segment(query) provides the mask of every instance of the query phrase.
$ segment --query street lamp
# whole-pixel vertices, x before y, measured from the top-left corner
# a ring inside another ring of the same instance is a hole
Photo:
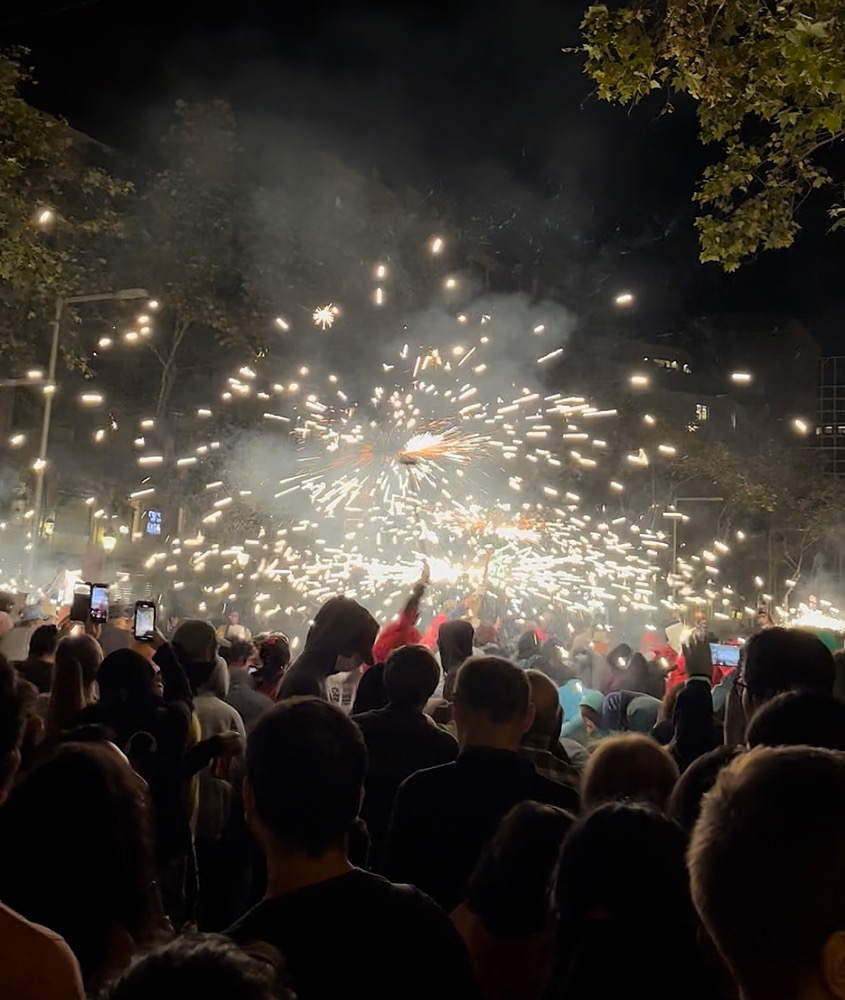
[[[61,323],[65,306],[84,303],[108,301],[127,301],[139,299],[149,299],[150,293],[144,288],[130,288],[109,292],[69,296],[57,295],[52,327],[51,349],[46,380],[44,386],[45,400],[38,457],[33,466],[36,476],[32,523],[32,533],[30,549],[29,572],[30,582],[34,577],[37,555],[38,542],[40,538],[44,480],[52,412],[52,403],[54,395]]]

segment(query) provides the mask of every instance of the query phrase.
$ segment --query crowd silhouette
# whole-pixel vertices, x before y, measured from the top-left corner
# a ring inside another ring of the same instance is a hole
[[[655,651],[621,642],[607,653],[588,645],[570,651],[530,621],[514,633],[500,622],[474,622],[459,610],[421,627],[423,580],[394,620],[383,625],[350,597],[332,597],[317,613],[298,658],[283,632],[252,636],[240,619],[220,627],[192,619],[142,641],[111,635],[106,656],[92,622],[52,624],[33,605],[24,610],[0,661],[0,996],[22,1000],[182,1000],[336,1000],[341,997],[465,1000],[665,1000],[845,1000],[845,711],[831,647],[810,631],[768,626],[747,638],[736,670],[714,669],[709,635],[690,631],[680,667]]]

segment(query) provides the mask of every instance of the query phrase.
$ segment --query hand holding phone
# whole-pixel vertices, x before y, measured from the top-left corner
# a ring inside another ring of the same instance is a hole
[[[142,601],[135,602],[135,608],[133,630],[134,638],[138,641],[151,642],[156,632],[156,607],[153,601]]]
[[[109,588],[107,584],[97,583],[90,586],[90,619],[93,624],[103,624],[108,621],[109,613]]]

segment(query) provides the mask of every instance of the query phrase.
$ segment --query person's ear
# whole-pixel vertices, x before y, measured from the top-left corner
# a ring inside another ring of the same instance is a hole
[[[524,717],[522,729],[523,734],[527,733],[532,727],[535,721],[536,711],[535,705],[532,703],[528,705],[528,709]]]
[[[845,928],[832,933],[825,942],[822,951],[822,974],[824,983],[830,996],[845,1000]]]

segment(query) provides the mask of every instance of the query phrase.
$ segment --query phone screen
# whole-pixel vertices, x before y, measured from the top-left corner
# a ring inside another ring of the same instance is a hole
[[[91,622],[100,623],[105,623],[108,619],[109,605],[109,587],[105,584],[91,584],[90,613]]]
[[[141,640],[151,637],[155,633],[156,613],[155,605],[151,602],[137,602],[135,606],[134,634],[136,639]]]
[[[710,643],[712,662],[716,665],[727,667],[738,667],[740,659],[741,647],[729,644]]]

